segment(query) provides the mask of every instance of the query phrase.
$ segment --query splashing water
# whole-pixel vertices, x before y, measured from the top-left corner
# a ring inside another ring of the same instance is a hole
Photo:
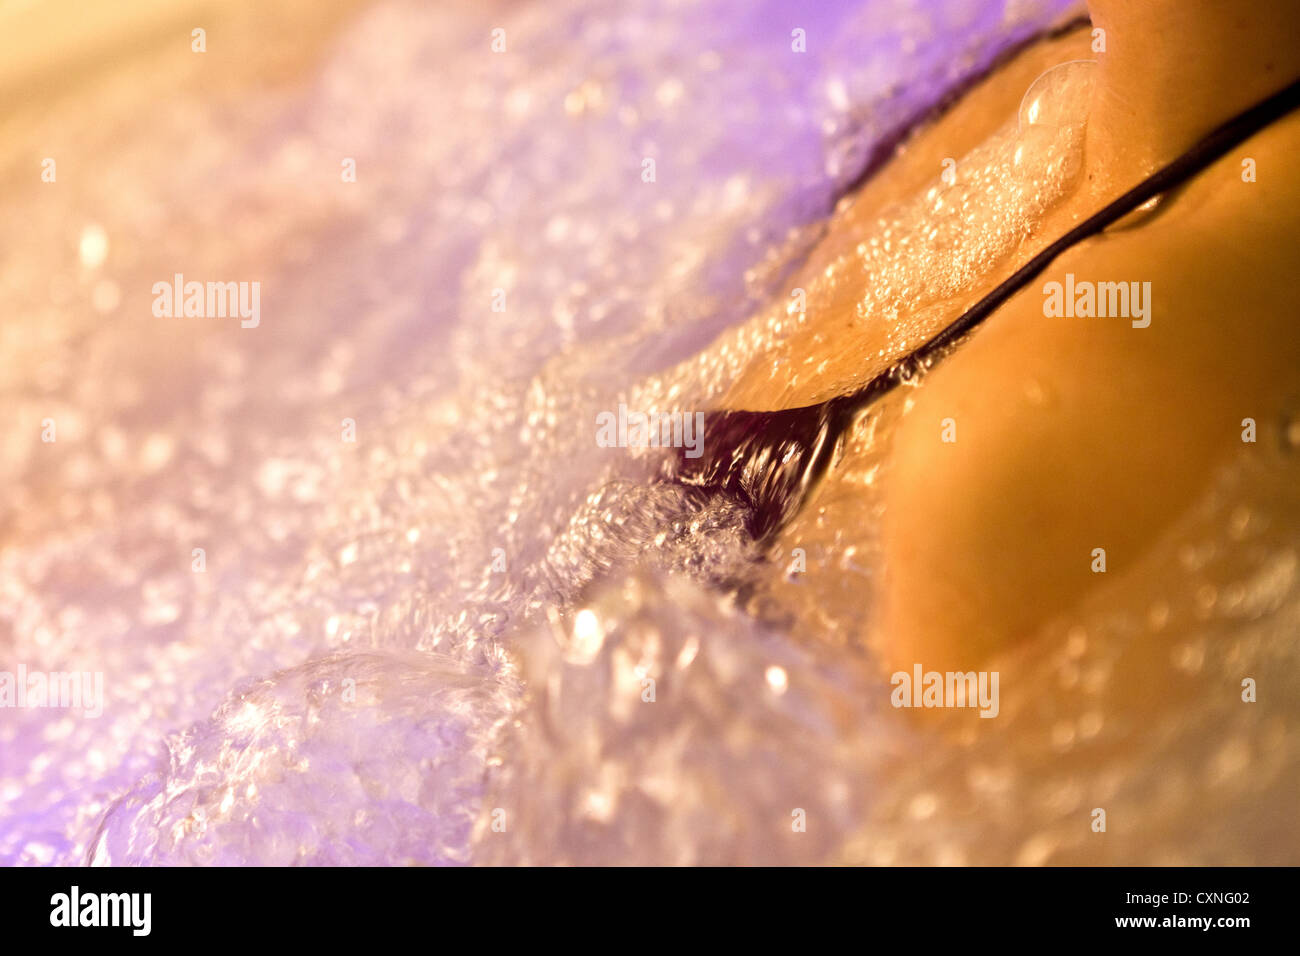
[[[1072,813],[1100,793],[1142,825],[1122,853],[1138,862],[1269,860],[1278,851],[1249,820],[1295,785],[1295,726],[1213,697],[1204,676],[1211,660],[1274,676],[1273,693],[1298,700],[1293,633],[1299,609],[1295,543],[1267,504],[1294,482],[1295,458],[1280,441],[1270,462],[1229,475],[1149,559],[1154,605],[1083,615],[1026,664],[1047,701],[1008,700],[999,734],[975,739],[960,727],[928,739],[886,720],[887,696],[856,656],[765,614],[759,621],[716,586],[746,578],[759,561],[739,502],[651,481],[655,457],[593,444],[594,416],[621,400],[689,408],[721,397],[738,369],[789,331],[769,304],[819,236],[827,211],[879,143],[1010,44],[1054,20],[1067,3],[914,4],[675,3],[670,17],[591,0],[450,10],[386,1],[359,12],[308,75],[259,93],[210,87],[163,52],[18,125],[3,158],[28,157],[58,133],[95,168],[48,196],[7,169],[4,300],[30,320],[6,325],[0,367],[13,421],[59,423],[57,443],[7,435],[0,450],[9,500],[0,503],[0,654],[35,669],[104,672],[104,715],[31,709],[0,714],[0,862],[25,864],[595,862],[1044,862],[1084,854]],[[1033,176],[1003,162],[1022,132],[1013,116],[1005,132],[960,163],[964,176],[831,254],[835,270],[869,270],[875,280],[857,315],[890,330],[856,375],[939,327],[975,277],[1009,255],[1071,173],[1058,127],[1032,150]],[[260,329],[150,317],[148,289],[175,272],[261,278],[266,290]],[[1132,705],[1146,657],[1177,654],[1193,708],[1156,711],[1137,736]],[[974,246],[937,214],[1037,182]],[[861,583],[828,527],[825,560]],[[338,188],[339,155],[356,159],[358,182]],[[935,218],[936,235],[901,240],[917,217]],[[504,24],[509,54],[488,54],[487,36]],[[813,39],[817,55],[791,53],[794,27]],[[916,256],[937,264],[916,288]]]

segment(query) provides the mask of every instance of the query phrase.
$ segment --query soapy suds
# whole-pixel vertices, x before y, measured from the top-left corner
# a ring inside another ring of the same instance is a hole
[[[803,600],[795,574],[744,609],[726,593],[762,566],[736,504],[646,480],[654,460],[594,443],[591,422],[621,399],[645,409],[717,398],[737,368],[781,334],[788,276],[821,233],[824,210],[881,135],[1063,10],[1065,3],[879,5],[797,11],[819,55],[791,57],[786,3],[677,4],[671,18],[573,0],[457,10],[383,2],[358,15],[303,83],[231,100],[149,79],[174,69],[167,56],[131,67],[19,130],[7,148],[4,299],[23,320],[4,324],[0,368],[11,421],[31,423],[0,438],[7,501],[0,503],[0,665],[105,672],[104,714],[95,721],[38,711],[0,713],[0,862],[22,864],[598,862],[1043,863],[1094,859],[1085,810],[1104,801],[1117,832],[1106,863],[1293,862],[1286,824],[1297,781],[1300,588],[1293,492],[1299,466],[1288,422],[1268,423],[1260,454],[1229,473],[1150,553],[1131,587],[1023,650],[1024,691],[1003,685],[1000,717],[926,737],[896,720],[887,687]],[[1046,146],[1043,193],[997,158],[1014,142],[1016,122],[959,165],[958,179],[833,254],[833,274],[872,268],[859,319],[891,329],[877,363],[940,324],[968,281],[1010,255],[1070,173]],[[255,331],[149,319],[149,284],[174,272],[261,278],[264,316]],[[808,563],[860,590],[879,556],[842,547],[831,501],[806,514]],[[56,132],[95,168],[47,195],[14,170]],[[1010,196],[978,245],[941,216],[977,202],[980,188]],[[878,449],[905,397],[855,431],[851,441]],[[1243,707],[1224,673],[1257,677],[1274,706]],[[1152,704],[1146,686],[1173,661],[1181,680],[1167,704]],[[780,308],[706,352],[710,341],[779,298]],[[338,154],[357,157],[358,183],[337,188]],[[510,56],[482,52],[499,22],[509,30]],[[655,187],[639,182],[642,156],[658,157]],[[41,419],[56,420],[58,441],[38,441]],[[903,226],[937,214],[933,236]],[[506,312],[490,310],[494,289],[506,289]]]

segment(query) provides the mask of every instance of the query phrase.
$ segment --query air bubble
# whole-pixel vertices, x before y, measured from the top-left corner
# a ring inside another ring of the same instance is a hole
[[[1091,90],[1095,80],[1097,64],[1094,60],[1074,60],[1063,63],[1044,72],[1030,86],[1022,98],[1019,110],[1019,132],[1023,134],[1029,127],[1056,128],[1078,124],[1081,114],[1079,107]]]

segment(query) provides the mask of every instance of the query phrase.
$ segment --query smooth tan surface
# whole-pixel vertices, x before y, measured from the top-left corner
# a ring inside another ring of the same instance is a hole
[[[1190,505],[1217,465],[1242,450],[1241,420],[1274,423],[1300,382],[1300,334],[1295,325],[1292,255],[1300,235],[1294,213],[1300,200],[1293,177],[1279,174],[1300,145],[1300,118],[1293,117],[1257,137],[1190,185],[1165,212],[1141,228],[1095,239],[1062,256],[1042,281],[1075,276],[1151,281],[1154,306],[1151,327],[1137,330],[1122,319],[1047,319],[1042,314],[1041,281],[1019,294],[916,394],[916,406],[898,430],[883,529],[885,548],[892,556],[881,637],[890,657],[938,659],[965,666],[1003,641],[1019,639],[1106,580],[1091,571],[1092,549],[1106,548],[1108,574],[1122,574],[1170,521]],[[1239,161],[1251,155],[1266,172],[1259,183],[1241,182]],[[959,422],[959,441],[941,444],[939,422],[949,416]],[[1036,403],[1026,396],[1031,380],[1047,390],[1048,400]]]

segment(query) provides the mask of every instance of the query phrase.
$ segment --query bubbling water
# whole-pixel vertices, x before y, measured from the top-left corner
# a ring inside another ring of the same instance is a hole
[[[820,249],[815,268],[796,277],[807,302],[816,302],[816,316],[851,316],[851,329],[833,334],[834,350],[827,345],[830,333],[811,321],[812,309],[793,309],[788,301],[778,301],[665,379],[648,382],[638,400],[653,403],[688,380],[714,383],[706,399],[724,398],[729,407],[770,409],[813,404],[856,389],[935,335],[991,287],[990,277],[1007,274],[1047,243],[1040,230],[1046,216],[1077,189],[1082,166],[1084,134],[1095,70],[1094,61],[1071,61],[1045,73],[1027,92],[1019,117],[1011,117],[981,144],[959,159],[946,160],[929,188],[866,219],[847,210],[831,222],[836,243]]]
[[[771,311],[741,337],[704,351],[696,364],[716,364],[720,355],[745,371],[763,360],[745,345],[788,346],[792,356],[806,350],[805,366],[817,362],[814,378],[820,393],[845,379],[827,371],[830,341],[841,369],[849,355],[849,389],[817,404],[771,411],[723,410],[710,415],[707,456],[684,456],[666,469],[672,479],[741,502],[750,510],[749,530],[763,542],[796,514],[835,458],[852,423],[896,385],[916,387],[945,350],[935,347],[937,318],[950,313],[959,294],[967,296],[1016,253],[1020,261],[1043,244],[1041,227],[1045,214],[1070,193],[1083,166],[1083,144],[1095,66],[1094,61],[1071,61],[1044,73],[1025,94],[1014,131],[1009,123],[958,163],[947,159],[941,181],[918,199],[889,210],[866,229],[836,220],[824,245],[833,249],[826,265],[799,294],[810,295],[819,322],[811,341],[788,343],[789,332],[802,328],[810,313],[800,308],[796,322]],[[796,388],[799,378],[786,361],[769,361],[767,381],[750,376],[768,387],[764,402]],[[837,321],[836,300],[856,293],[855,322]],[[861,335],[863,328],[883,328],[884,337]],[[752,383],[740,395],[755,395]]]
[[[5,158],[28,157],[52,140],[93,159],[95,172],[43,193],[12,171],[0,231],[5,299],[39,321],[7,325],[0,361],[19,421],[58,420],[59,442],[5,438],[0,644],[6,660],[106,673],[102,718],[33,710],[0,715],[0,861],[7,863],[1036,862],[1087,858],[1076,811],[1105,799],[1131,834],[1111,862],[1271,861],[1286,849],[1248,818],[1277,814],[1296,777],[1294,712],[1243,708],[1215,689],[1215,667],[1256,675],[1277,699],[1297,701],[1295,524],[1276,503],[1295,478],[1295,457],[1274,441],[1270,459],[1238,470],[1151,555],[1152,594],[1081,616],[1026,663],[1037,696],[1005,700],[998,733],[976,737],[960,721],[932,736],[899,724],[877,679],[817,616],[781,620],[786,595],[759,621],[727,589],[760,562],[736,502],[650,481],[654,459],[594,443],[595,415],[624,401],[647,408],[710,402],[796,318],[771,302],[824,230],[824,212],[879,141],[1016,40],[1051,22],[1067,3],[791,4],[745,0],[675,4],[671,18],[588,0],[529,5],[377,3],[357,17],[308,76],[254,95],[214,93],[183,50],[132,65],[12,130]],[[834,250],[830,277],[872,275],[857,317],[889,331],[874,364],[939,327],[981,271],[1011,254],[1071,176],[1059,127],[1009,167],[1010,129],[957,164],[957,175]],[[144,324],[151,282],[179,271],[265,276],[260,328]],[[1134,716],[1150,657],[1173,654],[1195,706]],[[824,505],[807,560],[859,589],[874,559],[841,547]],[[959,226],[989,192],[1006,196],[968,249]],[[339,151],[357,159],[358,182],[338,188]],[[487,53],[491,28],[505,24],[510,53]],[[786,53],[796,24],[818,53]],[[658,159],[655,184],[640,181],[642,158]],[[355,422],[357,442],[339,440],[341,419]]]

